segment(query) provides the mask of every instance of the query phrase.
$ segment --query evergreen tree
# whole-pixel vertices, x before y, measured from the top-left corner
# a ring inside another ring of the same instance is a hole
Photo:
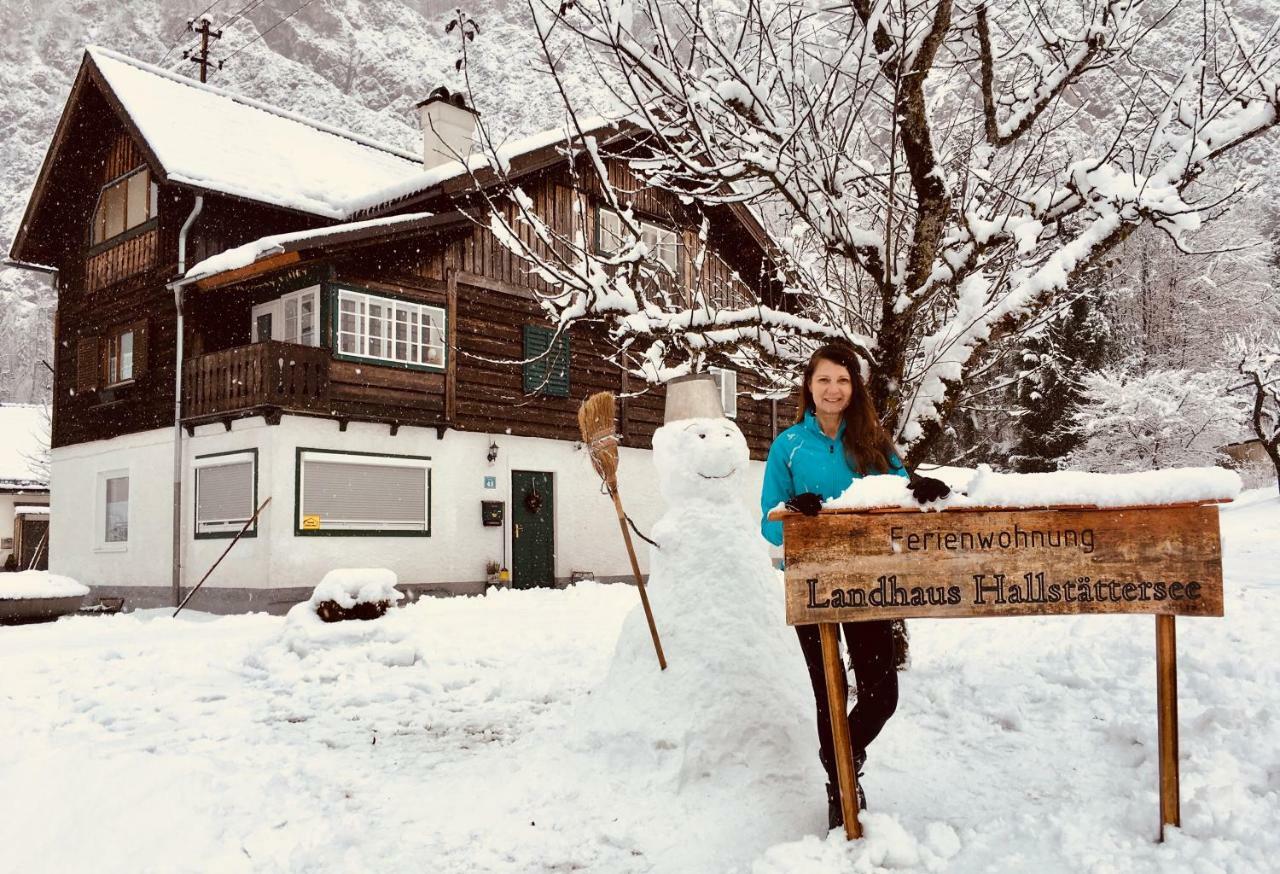
[[[1088,274],[1088,283],[1062,311],[1039,332],[1027,338],[1023,350],[1023,370],[1018,381],[1015,404],[1018,438],[1008,463],[1018,472],[1040,472],[1057,470],[1063,460],[1084,439],[1074,418],[1082,397],[1082,377],[1105,365],[1112,336],[1104,305],[1101,270]]]

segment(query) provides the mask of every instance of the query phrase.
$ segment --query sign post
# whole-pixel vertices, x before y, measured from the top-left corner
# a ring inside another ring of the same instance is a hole
[[[1175,616],[1224,616],[1218,509],[1210,503],[1113,508],[1067,507],[1022,508],[966,507],[934,512],[895,507],[864,510],[830,510],[813,517],[776,510],[769,517],[783,521],[786,565],[786,612],[788,625],[818,624],[821,636],[846,833],[851,840],[862,836],[856,809],[856,784],[850,747],[836,631],[838,623],[887,619],[1155,613],[1161,841],[1165,825],[1179,825]]]

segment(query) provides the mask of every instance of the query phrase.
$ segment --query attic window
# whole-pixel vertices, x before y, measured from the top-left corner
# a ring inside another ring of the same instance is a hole
[[[92,231],[92,243],[96,245],[109,240],[148,221],[156,214],[156,190],[151,181],[149,169],[144,166],[107,184],[101,191],[94,213]]]
[[[678,271],[680,260],[680,236],[676,231],[650,222],[636,219],[636,224],[640,226],[642,240],[649,252],[668,268],[674,276]],[[621,249],[627,241],[628,233],[618,213],[602,206],[598,213],[598,250],[603,253],[614,253]]]

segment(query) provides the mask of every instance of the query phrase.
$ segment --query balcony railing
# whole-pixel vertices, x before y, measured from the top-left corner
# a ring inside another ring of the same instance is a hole
[[[213,420],[253,410],[310,412],[325,410],[328,404],[330,355],[328,349],[271,341],[206,354],[185,362],[183,373],[183,421]]]

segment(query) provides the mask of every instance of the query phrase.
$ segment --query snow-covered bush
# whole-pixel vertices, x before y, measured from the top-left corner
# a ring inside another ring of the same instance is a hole
[[[307,603],[312,612],[325,622],[334,622],[352,619],[365,620],[376,619],[384,615],[390,606],[405,596],[395,588],[397,577],[391,570],[379,568],[346,568],[329,571],[315,590]]]
[[[1105,370],[1082,377],[1084,403],[1075,415],[1084,443],[1069,456],[1069,467],[1104,472],[1122,472],[1171,467],[1212,465],[1222,459],[1220,448],[1238,436],[1241,422],[1239,404],[1224,398],[1224,381],[1220,375],[1164,368],[1143,374],[1130,374],[1116,370]]]

